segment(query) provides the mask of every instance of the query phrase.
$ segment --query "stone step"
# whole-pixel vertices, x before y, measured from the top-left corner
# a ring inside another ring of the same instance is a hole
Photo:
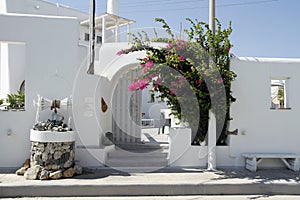
[[[130,158],[134,157],[139,158],[167,158],[168,156],[168,152],[169,151],[165,150],[145,151],[130,151],[119,149],[121,150],[117,150],[109,152],[108,153],[107,157],[110,158],[123,158],[125,157]]]
[[[136,167],[163,167],[167,166],[168,162],[169,161],[165,158],[145,158],[139,157],[141,158],[135,157],[124,157],[122,158],[110,158],[106,161],[106,165],[112,167]]]
[[[119,148],[126,150],[135,150],[148,149],[152,150],[159,149],[167,149],[169,148],[169,144],[167,143],[131,143],[115,143],[116,147]]]

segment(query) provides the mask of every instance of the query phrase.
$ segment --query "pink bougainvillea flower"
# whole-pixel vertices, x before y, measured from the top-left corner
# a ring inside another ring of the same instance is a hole
[[[151,69],[152,68],[154,64],[152,60],[151,60],[147,62],[144,67],[147,69]]]
[[[223,83],[223,79],[221,78],[220,77],[217,81],[218,85],[219,84]]]
[[[177,91],[174,89],[170,89],[170,94],[175,94]]]
[[[139,89],[143,90],[144,89],[149,85],[149,80],[151,80],[147,77],[143,79],[138,82],[139,86]]]
[[[182,51],[184,48],[183,49],[182,45],[177,44],[176,47],[176,48],[178,51]]]
[[[128,86],[128,90],[131,91],[137,91],[135,90],[139,89],[139,83],[135,81],[133,82]]]
[[[159,84],[163,81],[162,80],[161,78],[157,78],[156,83],[156,84],[161,85]]]
[[[182,75],[179,80],[179,83],[182,84],[185,80],[185,79]]]
[[[177,82],[173,81],[172,83],[171,81],[171,85],[174,87],[178,86],[177,85]]]
[[[197,80],[196,79],[195,84],[198,85],[202,84],[202,81],[201,80]]]
[[[124,50],[121,50],[117,52],[117,55],[120,56],[123,54],[124,54]]]
[[[182,61],[184,61],[186,59],[182,56],[181,56],[178,58]]]
[[[166,48],[170,49],[174,46],[173,45],[172,43],[168,43],[166,46]]]
[[[157,74],[150,74],[150,76],[149,74],[150,78],[154,78],[158,76]]]

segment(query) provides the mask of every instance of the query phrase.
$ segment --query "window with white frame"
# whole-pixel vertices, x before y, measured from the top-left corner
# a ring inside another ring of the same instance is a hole
[[[271,79],[271,109],[290,109],[288,99],[288,92],[287,87],[289,78],[287,77],[275,77]]]

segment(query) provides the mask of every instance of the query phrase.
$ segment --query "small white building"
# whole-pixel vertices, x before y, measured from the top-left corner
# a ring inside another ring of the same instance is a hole
[[[103,167],[108,165],[108,154],[115,148],[104,135],[109,132],[113,133],[115,142],[141,143],[141,128],[138,124],[141,120],[142,109],[141,104],[149,101],[149,97],[142,99],[141,93],[137,92],[133,94],[126,89],[129,83],[128,77],[134,77],[136,72],[130,70],[138,65],[138,59],[144,56],[146,52],[137,52],[121,56],[115,55],[118,51],[129,47],[128,43],[118,43],[119,26],[129,26],[133,21],[118,16],[113,13],[106,13],[96,17],[96,42],[95,75],[87,75],[88,57],[88,41],[89,37],[88,14],[71,8],[41,0],[0,0],[0,27],[6,27],[1,29],[0,36],[0,98],[4,97],[9,93],[16,93],[22,82],[26,81],[25,93],[26,97],[25,111],[0,111],[0,164],[0,168],[15,168],[21,165],[24,160],[29,157],[30,144],[29,135],[35,119],[36,109],[34,102],[38,95],[51,99],[62,99],[66,97],[72,97],[72,111],[67,111],[73,116],[72,123],[73,127],[77,133],[76,142],[76,159],[81,161],[84,166],[95,167]],[[291,153],[300,155],[298,144],[300,128],[296,125],[300,109],[298,101],[300,97],[297,87],[300,76],[300,59],[258,58],[234,58],[231,62],[231,68],[238,76],[232,85],[233,94],[238,100],[232,105],[231,114],[233,119],[230,123],[230,130],[238,129],[238,135],[229,135],[227,146],[216,146],[216,167],[240,167],[245,166],[245,159],[242,153]],[[174,137],[170,135],[170,140],[166,165],[173,167],[207,167],[208,146],[191,146],[189,129],[177,128],[172,131],[186,132],[186,134],[178,134]],[[282,163],[275,159],[263,161],[262,165],[274,167],[283,167]],[[165,103],[159,104],[149,104],[147,110],[165,108]],[[51,111],[42,112],[41,118],[46,119]],[[148,119],[158,117],[146,115]],[[66,110],[62,111],[64,115],[68,114]]]

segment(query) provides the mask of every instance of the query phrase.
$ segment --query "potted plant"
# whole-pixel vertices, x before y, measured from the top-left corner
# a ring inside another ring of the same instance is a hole
[[[24,93],[23,93],[20,91],[19,90],[17,94],[8,94],[7,97],[7,101],[9,104],[8,108],[11,109],[24,109],[25,103],[25,97]]]

